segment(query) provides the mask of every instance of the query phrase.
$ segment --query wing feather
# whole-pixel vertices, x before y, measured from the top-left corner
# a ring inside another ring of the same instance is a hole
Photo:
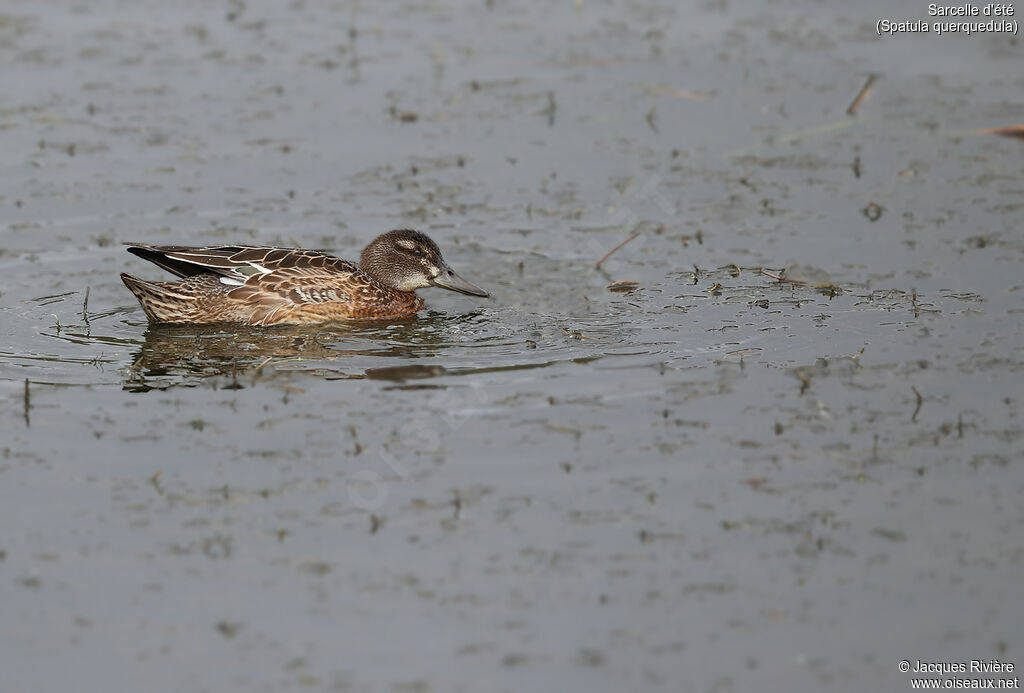
[[[258,246],[210,246],[206,247],[158,246],[139,244],[130,244],[127,250],[179,276],[185,277],[206,272],[210,272],[243,281],[255,276],[272,274],[280,270],[304,268],[317,268],[329,272],[349,273],[359,271],[353,263],[318,251]]]

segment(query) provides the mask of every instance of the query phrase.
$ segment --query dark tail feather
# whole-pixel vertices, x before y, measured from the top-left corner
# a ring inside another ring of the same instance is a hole
[[[149,261],[179,277],[186,277],[207,272],[210,270],[194,264],[173,259],[166,256],[164,251],[141,245],[130,245],[125,249],[130,253]]]

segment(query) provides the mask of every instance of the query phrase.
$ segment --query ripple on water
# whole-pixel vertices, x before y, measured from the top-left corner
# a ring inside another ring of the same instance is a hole
[[[263,368],[270,362],[276,371],[299,372],[330,378],[362,378],[404,381],[451,375],[515,369],[532,370],[567,362],[585,362],[614,357],[630,357],[630,362],[679,365],[691,358],[721,358],[746,349],[762,349],[769,358],[792,348],[791,336],[775,331],[777,313],[754,306],[768,293],[763,286],[737,285],[723,295],[688,296],[685,311],[664,307],[664,297],[678,293],[679,284],[670,276],[628,296],[602,295],[586,314],[485,306],[461,313],[427,311],[415,319],[395,321],[357,321],[312,327],[184,326],[148,325],[135,305],[118,306],[101,312],[85,312],[81,292],[67,292],[25,301],[12,317],[9,343],[18,347],[0,351],[0,377],[67,384],[124,384],[131,389],[192,385],[210,376],[236,376],[240,371]],[[808,312],[820,310],[824,298],[812,295],[800,298]]]

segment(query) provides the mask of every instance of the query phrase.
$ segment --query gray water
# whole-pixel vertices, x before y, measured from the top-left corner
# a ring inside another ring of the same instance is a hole
[[[0,659],[5,691],[909,690],[898,661],[1021,660],[1024,456],[1021,442],[1024,143],[974,130],[1021,123],[1020,40],[1008,35],[876,37],[877,18],[927,19],[925,4],[691,3],[634,2],[329,4],[296,3],[8,2],[0,10],[0,615]],[[328,249],[350,259],[379,232],[409,225],[432,235],[455,270],[493,293],[486,301],[431,289],[419,320],[303,328],[151,327],[117,273],[159,278],[159,270],[123,252],[120,242],[274,244]],[[854,117],[845,111],[872,72],[880,77]],[[626,294],[605,288],[618,280],[638,283]]]

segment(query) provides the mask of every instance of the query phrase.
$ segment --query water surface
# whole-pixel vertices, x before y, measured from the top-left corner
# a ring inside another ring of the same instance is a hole
[[[583,2],[536,6],[487,3],[372,5],[340,3],[9,3],[0,14],[0,151],[0,527],[0,658],[10,690],[749,690],[890,690],[909,685],[898,660],[1020,659],[1022,311],[1021,142],[971,131],[1019,122],[1019,44],[1009,36],[876,38],[872,27],[890,5]],[[125,253],[118,243],[256,243],[323,248],[351,258],[378,232],[406,225],[429,232],[458,272],[492,292],[489,301],[426,290],[427,310],[415,321],[329,325],[314,329],[150,326],[117,273],[157,278],[160,271]],[[845,111],[870,73],[882,75],[855,117]]]

